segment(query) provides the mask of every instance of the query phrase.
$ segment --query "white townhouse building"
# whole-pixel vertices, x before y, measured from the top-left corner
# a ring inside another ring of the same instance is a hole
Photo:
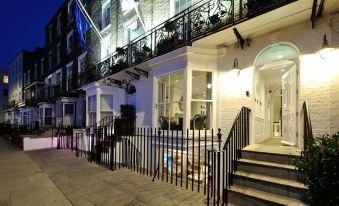
[[[302,129],[302,105],[306,101],[309,107],[314,134],[339,131],[337,84],[339,73],[335,62],[338,57],[338,19],[339,1],[326,1],[322,4],[304,0],[294,1],[283,0],[253,5],[252,1],[244,2],[223,0],[187,4],[186,10],[154,28],[146,28],[147,32],[141,32],[142,20],[147,27],[158,19],[145,14],[138,16],[135,11],[111,11],[112,21],[108,27],[112,31],[107,35],[111,40],[109,54],[117,47],[116,52],[106,58],[101,58],[102,62],[91,70],[96,69],[100,74],[97,81],[84,85],[82,89],[86,91],[87,115],[86,121],[88,126],[109,114],[118,115],[120,104],[134,104],[137,112],[137,126],[153,127],[165,129],[201,129],[222,128],[225,134],[229,131],[237,114],[243,105],[251,109],[251,143],[258,143],[273,137],[281,138],[282,144],[303,148]],[[125,81],[136,87],[136,93],[126,94],[125,90],[113,86]],[[176,13],[171,9],[172,1],[164,1],[162,5],[167,5],[167,11],[159,16],[169,18]],[[134,15],[137,22],[134,29],[129,30],[121,26],[133,21],[127,17]],[[140,1],[138,5],[140,12],[150,4]],[[122,9],[126,6],[122,0],[120,3],[112,2],[108,4],[118,4],[118,9]],[[138,36],[132,32],[142,35],[134,40],[126,40],[125,37]],[[102,42],[101,51],[106,51],[107,44]],[[118,32],[119,28],[128,33],[123,35]],[[322,50],[323,46],[330,47],[327,52]],[[125,16],[125,23],[120,23]],[[154,14],[158,9],[153,7]],[[124,42],[130,42],[126,47]]]

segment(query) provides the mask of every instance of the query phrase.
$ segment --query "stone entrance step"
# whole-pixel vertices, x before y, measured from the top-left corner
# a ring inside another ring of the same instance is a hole
[[[234,185],[234,187],[233,185],[229,191],[228,189],[228,199],[230,203],[231,204],[239,206],[249,206],[253,205],[258,206],[280,206],[284,205],[289,206],[304,206],[305,204],[301,201],[300,200],[270,193],[250,188]]]
[[[298,181],[298,173],[295,169],[294,163],[298,153],[289,148],[286,152],[281,149],[273,148],[273,150],[279,150],[279,152],[275,153],[271,151],[266,147],[261,151],[260,146],[256,145],[255,147],[246,148],[241,151],[241,159],[235,161],[236,172],[230,174],[233,184],[228,191],[228,203],[235,205],[304,205],[305,195],[307,189],[303,184]]]

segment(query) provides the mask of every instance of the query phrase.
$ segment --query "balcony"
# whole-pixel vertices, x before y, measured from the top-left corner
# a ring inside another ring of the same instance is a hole
[[[48,86],[37,91],[37,102],[49,102],[61,97],[73,97],[77,95],[75,91],[77,90],[77,79],[76,77],[72,77],[68,79],[67,80],[66,84],[62,82],[56,83],[58,84]]]
[[[104,78],[128,68],[139,64],[156,57],[175,50],[184,46],[190,45],[195,41],[215,33],[226,29],[248,20],[269,12],[273,10],[285,6],[297,0],[275,0],[269,1],[261,0],[211,0],[199,3],[187,9],[132,41],[124,47],[117,48],[115,52],[103,61],[87,69],[84,73],[79,76],[78,86],[79,88],[87,84]]]
[[[38,83],[40,83],[40,84],[44,82],[43,76],[37,76],[30,79],[30,81],[26,82],[25,81],[24,88],[26,88],[26,89]]]
[[[38,102],[36,97],[30,97],[32,98],[25,99],[25,104],[26,108],[28,106],[37,106],[37,104]]]

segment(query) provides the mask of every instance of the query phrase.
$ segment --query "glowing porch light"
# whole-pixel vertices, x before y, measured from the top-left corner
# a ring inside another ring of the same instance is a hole
[[[323,44],[321,50],[319,52],[321,58],[323,59],[329,56],[330,54],[333,50],[333,49],[329,44],[326,37],[326,33],[323,38]]]

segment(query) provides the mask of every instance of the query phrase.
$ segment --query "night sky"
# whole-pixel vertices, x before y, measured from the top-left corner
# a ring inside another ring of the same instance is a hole
[[[5,0],[1,2],[0,11],[0,67],[7,69],[9,62],[21,49],[29,50],[33,50],[37,47],[43,47],[45,42],[44,27],[62,4],[65,0]]]

